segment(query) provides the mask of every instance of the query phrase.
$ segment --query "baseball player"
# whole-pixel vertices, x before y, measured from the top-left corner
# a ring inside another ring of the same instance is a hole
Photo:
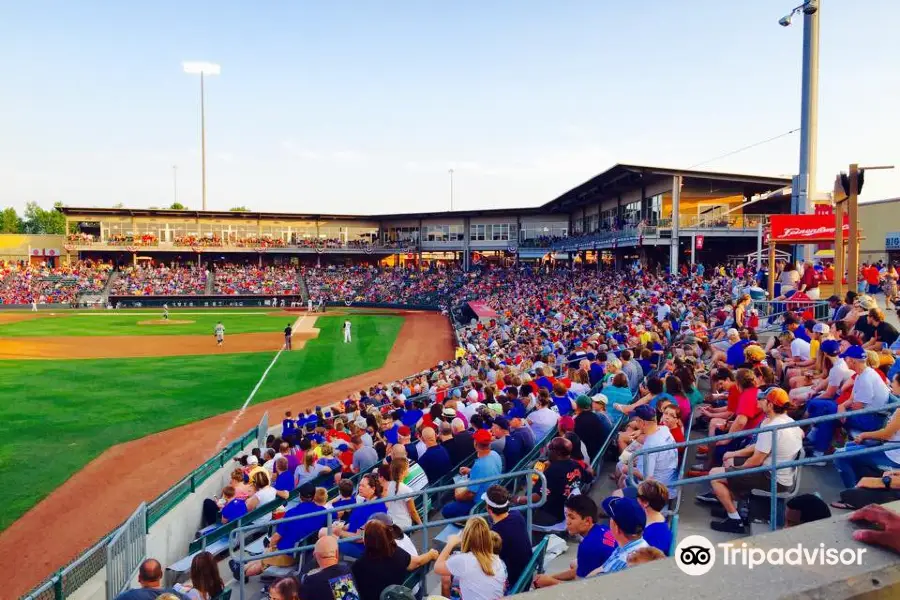
[[[224,337],[225,329],[220,320],[215,327],[214,332],[217,342],[217,346],[222,346],[224,343]]]
[[[163,305],[163,319],[167,321],[169,318],[169,311],[168,306],[165,302]]]
[[[38,308],[37,307],[37,302],[35,298],[33,298],[31,302],[31,311],[33,312],[37,312]]]
[[[291,344],[292,336],[292,327],[290,322],[284,330],[284,345],[286,350],[290,351],[292,348]]]
[[[351,322],[348,318],[343,325],[344,339],[344,343],[349,343],[352,341],[351,332]]]
[[[307,307],[308,313],[312,313],[313,311],[313,302],[311,298],[309,298],[307,302]]]

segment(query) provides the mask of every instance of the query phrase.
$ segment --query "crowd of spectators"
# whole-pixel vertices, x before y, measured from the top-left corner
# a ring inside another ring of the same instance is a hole
[[[114,234],[109,235],[107,239],[107,245],[115,245],[119,246],[123,245],[144,246],[156,246],[159,242],[157,235],[153,233],[143,233],[138,235]]]
[[[799,417],[887,405],[900,390],[900,342],[869,299],[848,296],[851,308],[815,322],[809,314],[786,313],[775,325],[785,332],[770,344],[760,339],[740,280],[726,272],[667,274],[639,269],[593,272],[574,270],[540,271],[522,268],[427,272],[369,269],[311,269],[303,272],[313,297],[411,302],[429,286],[440,285],[454,305],[462,298],[481,298],[498,316],[459,324],[456,358],[404,380],[374,384],[335,403],[285,415],[279,434],[243,458],[221,496],[204,502],[204,525],[215,527],[294,494],[299,500],[274,510],[280,521],[267,541],[270,553],[315,543],[297,578],[281,581],[268,588],[278,597],[331,600],[334,580],[363,600],[374,600],[420,566],[432,563],[445,597],[478,600],[499,598],[514,584],[528,562],[536,535],[565,529],[580,539],[576,561],[566,570],[535,577],[538,588],[619,571],[669,555],[673,539],[663,514],[669,501],[669,485],[680,477],[686,455],[669,446],[684,439],[687,423],[709,434],[746,432],[769,424],[786,426],[778,431],[731,439],[704,449],[688,475],[719,474],[794,459],[804,446],[845,453],[869,440],[900,441],[900,411],[811,429],[791,425]],[[447,481],[456,475],[454,492],[435,504],[445,518],[465,520],[465,528],[447,540],[441,553],[421,551],[404,530],[423,519],[415,502],[396,497]],[[724,518],[710,523],[715,530],[747,533],[746,501],[752,489],[769,489],[768,473],[749,473],[716,482],[696,499],[720,509]],[[900,450],[837,460],[837,468],[851,493],[841,495],[840,507],[896,498],[889,485],[869,485],[872,465],[896,464],[889,478],[900,480]],[[531,498],[498,485],[466,483],[509,473],[536,448],[534,467],[544,472],[546,491],[538,480]],[[584,492],[601,476],[607,439],[617,492],[598,503]],[[243,574],[252,578],[273,566],[293,566],[297,558],[289,553],[246,563]],[[533,532],[516,509],[547,495],[543,506],[533,512]],[[797,469],[779,468],[776,477],[779,491],[792,488]],[[329,508],[338,509],[338,520],[328,529],[324,515],[299,518]],[[790,506],[809,515],[807,498]],[[484,507],[489,519],[468,516],[479,506]],[[710,394],[703,393],[699,383],[709,379]]]
[[[0,261],[0,304],[17,304],[21,305],[54,303],[73,304],[80,294],[96,294],[101,292],[107,280],[111,265],[105,263],[92,261],[79,261],[69,265],[52,266],[45,263],[39,264]]]
[[[228,265],[215,269],[214,289],[216,294],[228,295],[249,294],[269,296],[288,295],[298,295],[301,290],[296,268],[291,266],[279,266]]]
[[[173,266],[147,264],[130,267],[121,270],[112,285],[111,295],[132,296],[177,295],[199,295],[205,293],[209,274],[207,270],[191,266],[171,265]]]
[[[477,278],[478,274],[468,274],[457,268],[436,268],[423,271],[412,269],[394,269],[364,266],[352,267],[331,267],[322,268],[304,268],[300,271],[304,279],[311,299],[315,302],[322,300],[329,302],[369,302],[419,304],[439,304],[447,306],[458,297],[468,283]]]

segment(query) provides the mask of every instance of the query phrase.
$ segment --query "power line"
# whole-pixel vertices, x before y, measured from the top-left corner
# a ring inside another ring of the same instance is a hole
[[[788,131],[767,139],[745,146],[735,150],[712,158],[693,165],[687,168],[692,169],[717,160],[728,157],[741,152],[776,140],[794,133],[800,131],[800,128],[796,128]]]

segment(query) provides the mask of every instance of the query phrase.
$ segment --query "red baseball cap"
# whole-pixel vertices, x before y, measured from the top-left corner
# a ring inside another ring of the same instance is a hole
[[[402,436],[410,436],[411,434],[411,430],[407,425],[406,427],[405,425],[398,428],[398,434]]]
[[[473,438],[474,442],[478,444],[490,444],[493,438],[490,432],[484,429],[480,429],[474,433]]]

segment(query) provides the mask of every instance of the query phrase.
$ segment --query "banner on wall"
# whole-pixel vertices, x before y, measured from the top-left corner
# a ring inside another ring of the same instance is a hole
[[[770,238],[780,243],[786,243],[795,242],[804,243],[833,240],[835,236],[835,215],[803,214],[805,215],[770,215]],[[844,239],[849,238],[849,223],[848,218],[845,214],[842,230]]]
[[[704,236],[702,235],[698,235],[695,239],[695,246],[697,250],[701,250],[703,249],[704,241]]]

